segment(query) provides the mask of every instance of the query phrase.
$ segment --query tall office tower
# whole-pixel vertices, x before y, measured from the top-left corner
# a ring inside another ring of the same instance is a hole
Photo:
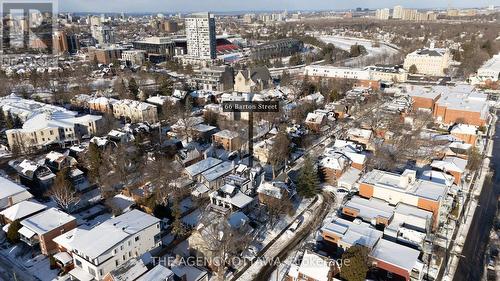
[[[213,14],[207,13],[198,13],[188,16],[185,20],[187,40],[187,51],[189,56],[205,59],[216,59],[216,44],[215,19]]]
[[[403,15],[403,7],[399,5],[398,6],[394,6],[393,11],[393,13],[392,18],[395,19],[401,19]]]

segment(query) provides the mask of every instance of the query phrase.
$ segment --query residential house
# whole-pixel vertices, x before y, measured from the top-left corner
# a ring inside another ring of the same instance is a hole
[[[337,274],[339,270],[336,266],[335,262],[329,258],[310,251],[306,250],[301,260],[300,265],[292,264],[288,272],[285,281],[299,281],[303,280],[312,281],[331,281],[336,280],[333,276]]]
[[[148,268],[144,264],[144,263],[141,259],[133,258],[127,261],[108,273],[104,276],[103,281],[131,281],[135,280],[148,271]]]
[[[476,144],[478,137],[478,131],[477,127],[473,125],[461,124],[456,124],[452,128],[451,127],[450,134],[466,143],[470,144],[474,146]]]
[[[431,163],[431,167],[442,171],[451,174],[454,178],[454,183],[460,186],[463,175],[465,173],[467,165],[467,160],[461,158],[448,156],[440,160],[435,160]]]
[[[213,143],[221,145],[225,150],[230,151],[235,151],[240,149],[241,147],[241,141],[238,132],[227,130],[222,130],[212,136],[212,141]]]
[[[42,165],[36,162],[27,159],[21,160],[23,161],[15,160],[9,161],[9,165],[16,170],[19,177],[20,183],[33,189],[42,192],[48,189],[52,185],[55,175],[46,165]]]
[[[173,271],[164,266],[160,264],[158,264],[146,273],[135,280],[138,281],[174,281],[174,275]]]
[[[185,172],[188,177],[193,180],[198,180],[200,175],[204,172],[210,169],[215,167],[223,162],[224,161],[215,158],[209,157],[205,159],[195,163],[185,168]]]
[[[154,123],[158,122],[158,114],[156,106],[148,103],[133,100],[125,99],[124,100],[120,100],[113,104],[113,113],[116,118],[124,118],[129,121],[135,123],[143,122]]]
[[[71,230],[77,227],[76,218],[62,211],[55,208],[51,208],[35,215],[27,218],[21,221],[22,226],[19,232],[21,240],[30,246],[39,246],[42,254],[47,255],[54,254],[57,250],[57,245],[53,240],[54,238]]]
[[[0,175],[0,210],[2,210],[12,206],[18,203],[29,199],[34,196],[24,187]]]
[[[265,181],[265,182],[261,183],[257,189],[258,199],[261,204],[268,204],[272,200],[281,200],[284,198],[291,198],[296,194],[295,190],[292,190],[289,185],[284,182],[278,181],[269,182]]]
[[[347,132],[347,139],[361,144],[368,145],[370,142],[372,138],[372,132],[371,130],[356,128],[350,128]]]
[[[161,245],[160,228],[160,219],[154,217],[138,210],[132,210],[121,215],[105,221],[89,230],[81,230],[76,233],[69,240],[64,237],[58,237],[56,241],[68,241],[62,247],[69,251],[73,257],[75,268],[69,272],[72,277],[81,280],[103,280],[106,275],[132,259],[138,258]]]
[[[353,218],[359,218],[366,222],[371,224],[375,226],[379,225],[386,226],[391,222],[393,215],[394,207],[390,206],[388,202],[380,199],[374,198],[367,199],[355,196],[345,203],[342,209],[342,214],[346,215]]]
[[[363,246],[369,249],[373,249],[376,244],[383,236],[383,232],[378,230],[369,224],[357,219],[352,222],[341,218],[336,218],[332,221],[327,223],[321,228],[320,232],[324,240],[325,241],[342,249],[345,251],[352,246],[357,245]]]
[[[234,90],[237,92],[248,93],[255,92],[259,92],[272,86],[273,85],[273,81],[269,71],[266,66],[260,66],[262,67],[248,68],[249,69],[239,71],[235,78]]]
[[[432,226],[432,212],[417,208],[417,207],[402,203],[398,203],[394,210],[392,222],[384,229],[384,238],[388,240],[412,247],[418,249],[422,249],[427,237],[427,233],[430,233]]]
[[[46,206],[35,201],[25,200],[27,201],[22,201],[0,212],[0,223],[5,226],[7,226],[14,221],[19,220],[19,221],[36,214],[46,209]]]
[[[241,192],[239,188],[234,185],[230,184],[225,184],[219,188],[215,191],[209,194],[210,201],[212,209],[225,214],[233,212],[240,210],[244,211],[252,205],[253,198]]]
[[[378,268],[387,271],[389,278],[389,274],[393,279],[395,275],[402,277],[407,281],[418,281],[423,279],[424,271],[424,264],[419,259],[420,251],[383,239],[380,240],[370,254],[370,258],[373,259],[373,265]]]
[[[327,118],[326,114],[325,114],[318,112],[309,112],[305,120],[305,124],[309,130],[310,130],[315,133],[319,133],[323,127],[324,126],[326,125]]]
[[[234,169],[234,163],[227,161],[225,161],[201,173],[198,179],[198,181],[208,187],[209,189],[214,190],[218,188],[224,184],[223,177],[231,173]]]
[[[112,98],[102,97],[96,97],[87,101],[87,105],[90,110],[92,111],[92,110],[104,113],[112,113],[113,111],[113,106],[118,100]]]

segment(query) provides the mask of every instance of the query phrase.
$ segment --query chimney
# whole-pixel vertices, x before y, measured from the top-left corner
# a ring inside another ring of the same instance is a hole
[[[430,45],[430,49],[434,49],[435,47],[435,42],[433,41],[431,41]]]

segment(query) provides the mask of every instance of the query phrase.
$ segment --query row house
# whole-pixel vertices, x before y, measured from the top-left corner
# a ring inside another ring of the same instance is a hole
[[[129,121],[135,123],[145,122],[152,123],[156,123],[158,120],[158,116],[157,107],[151,104],[143,102],[132,100],[126,99],[124,100],[120,100],[113,104],[113,115],[117,118],[124,118]]]

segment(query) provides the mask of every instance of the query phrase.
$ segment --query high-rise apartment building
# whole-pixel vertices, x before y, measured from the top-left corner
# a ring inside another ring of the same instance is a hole
[[[390,17],[390,10],[387,8],[383,8],[385,9],[377,9],[376,12],[376,18],[380,20],[388,20]]]
[[[194,57],[202,59],[216,59],[216,45],[215,22],[214,15],[207,12],[205,13],[198,13],[188,16],[185,20],[187,40],[187,49],[188,55]]]
[[[403,7],[399,5],[398,6],[394,6],[393,11],[393,13],[392,18],[395,19],[401,19],[402,17],[403,11]]]

